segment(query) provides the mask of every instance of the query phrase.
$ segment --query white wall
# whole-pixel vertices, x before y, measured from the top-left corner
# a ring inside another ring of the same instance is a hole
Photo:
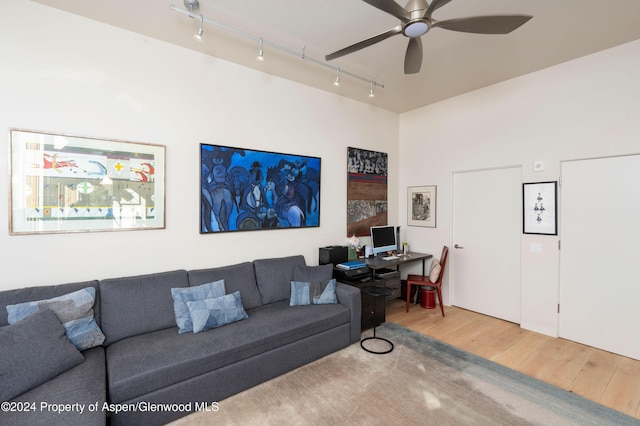
[[[416,185],[438,185],[438,203],[437,228],[410,228],[406,237],[413,249],[435,253],[446,243],[451,244],[451,172],[516,165],[522,165],[524,182],[550,181],[559,179],[561,162],[565,160],[634,153],[640,152],[640,40],[630,43],[406,113],[400,116],[400,189]],[[522,235],[521,275],[522,299],[521,326],[525,328],[552,335],[557,335],[557,313],[559,274],[559,253],[557,247],[559,237]],[[406,218],[406,196],[401,194],[399,218]],[[534,160],[544,160],[545,172],[533,172]],[[542,245],[542,253],[531,253],[531,243]],[[449,284],[445,281],[445,303],[449,301]],[[585,259],[585,267],[595,260]]]
[[[390,223],[397,223],[398,204],[394,195],[397,187],[399,115],[291,82],[24,0],[5,3],[0,19],[0,144],[6,148],[0,150],[0,199],[8,201],[8,128],[18,128],[167,145],[166,222],[165,230],[9,236],[8,227],[0,233],[1,290],[31,285],[42,285],[176,269],[212,267],[265,257],[304,254],[308,264],[318,264],[318,247],[346,241],[346,158],[348,145],[389,153]],[[321,207],[321,227],[315,228],[199,235],[199,143],[209,143],[322,157]],[[9,224],[7,204],[0,207],[0,223]],[[328,86],[334,77],[328,75]]]

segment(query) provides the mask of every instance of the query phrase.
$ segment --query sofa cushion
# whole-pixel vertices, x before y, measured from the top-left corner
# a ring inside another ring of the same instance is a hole
[[[350,323],[350,309],[341,304],[302,306],[289,307],[287,300],[247,310],[249,318],[198,334],[189,333],[177,334],[174,329],[145,334],[122,340],[111,345],[107,349],[109,386],[111,399],[117,403],[126,401],[268,351],[333,328]]]
[[[104,348],[100,346],[82,352],[85,361],[76,366],[13,399],[13,401],[35,404],[36,411],[8,411],[0,414],[0,424],[18,426],[85,425],[95,426],[106,425],[106,412],[102,410],[103,405],[106,400],[106,377]],[[85,407],[82,413],[77,410],[50,410],[40,409],[42,402],[50,404],[78,404]],[[89,410],[90,403],[98,406],[98,410]]]
[[[0,326],[8,325],[8,314],[5,308],[6,306],[31,301],[48,299],[66,294],[88,287],[98,288],[98,280],[88,281],[64,284],[48,286],[39,286],[8,290],[0,292]],[[101,315],[100,308],[100,296],[99,291],[95,293],[94,316],[98,325],[101,324],[100,319]]]
[[[84,357],[66,336],[65,329],[54,312],[50,310],[41,310],[14,324],[0,329],[0,377],[2,381],[0,388],[0,401],[8,401],[83,362]]]
[[[291,281],[291,289],[290,306],[295,306],[317,304],[333,304],[338,303],[336,292],[336,280],[333,279],[314,282],[309,282]]]
[[[240,291],[245,310],[250,309],[261,305],[260,294],[256,283],[254,269],[252,263],[248,262],[223,267],[195,270],[188,271],[189,286],[194,286],[218,280],[224,279],[226,292],[231,293],[236,291]]]
[[[193,321],[193,333],[196,333],[218,327],[248,318],[247,314],[243,307],[240,292],[237,291],[233,293],[219,297],[204,299],[205,300],[188,301],[187,305]]]
[[[93,307],[95,300],[96,289],[92,287],[88,287],[71,293],[48,299],[26,302],[6,307],[8,314],[8,323],[13,324],[37,312],[44,310],[52,310],[65,328],[67,337],[80,350],[85,350],[102,344],[105,337],[95,320]]]
[[[310,282],[326,281],[333,278],[333,271],[334,267],[333,264],[325,264],[327,265],[311,266],[301,265],[297,265],[294,270],[294,274],[293,281]]]
[[[266,304],[290,299],[290,284],[294,277],[294,273],[296,266],[305,266],[305,258],[301,255],[287,257],[256,260],[253,262],[256,276],[256,280],[260,292],[262,303]]]
[[[106,337],[104,344],[108,345],[119,340],[129,337],[172,327],[175,334],[175,317],[171,292],[171,288],[188,286],[187,273],[184,269],[166,272],[128,277],[101,280],[99,284],[102,302],[102,329]]]
[[[203,284],[198,286],[181,288],[172,288],[171,293],[173,300],[174,312],[179,333],[192,332],[193,328],[192,316],[189,309],[187,302],[207,299],[212,298],[220,297],[225,295],[225,284],[224,280],[219,280],[214,282]]]

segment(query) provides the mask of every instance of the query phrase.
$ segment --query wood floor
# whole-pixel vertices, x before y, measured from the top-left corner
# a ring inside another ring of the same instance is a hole
[[[541,380],[640,419],[640,361],[635,360],[560,338],[555,338],[521,329],[519,325],[455,307],[445,307],[446,317],[442,318],[440,309],[425,309],[418,305],[411,305],[409,314],[405,312],[405,302],[397,298],[387,303],[386,320],[403,326]]]

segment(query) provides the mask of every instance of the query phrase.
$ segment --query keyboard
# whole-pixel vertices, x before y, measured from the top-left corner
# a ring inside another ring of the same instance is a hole
[[[397,256],[391,255],[393,256],[390,256],[382,257],[383,260],[387,261],[399,259],[399,257]]]

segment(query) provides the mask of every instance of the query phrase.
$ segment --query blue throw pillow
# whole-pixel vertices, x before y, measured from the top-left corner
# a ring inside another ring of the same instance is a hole
[[[180,288],[172,288],[171,292],[174,303],[174,311],[177,325],[179,329],[179,333],[191,332],[193,329],[192,317],[188,307],[187,302],[214,298],[224,296],[226,291],[224,279],[192,287]]]
[[[290,306],[317,304],[334,304],[338,303],[336,292],[336,279],[330,279],[332,280],[317,282],[309,282],[291,281],[291,291]]]
[[[203,331],[247,318],[249,317],[243,307],[240,292],[236,292],[220,297],[186,302],[193,321],[193,334]]]
[[[19,321],[42,310],[52,310],[64,327],[68,338],[80,351],[101,345],[104,341],[105,337],[95,320],[93,308],[95,300],[95,287],[88,287],[80,290],[50,299],[27,302],[6,306],[9,324],[14,324]]]

